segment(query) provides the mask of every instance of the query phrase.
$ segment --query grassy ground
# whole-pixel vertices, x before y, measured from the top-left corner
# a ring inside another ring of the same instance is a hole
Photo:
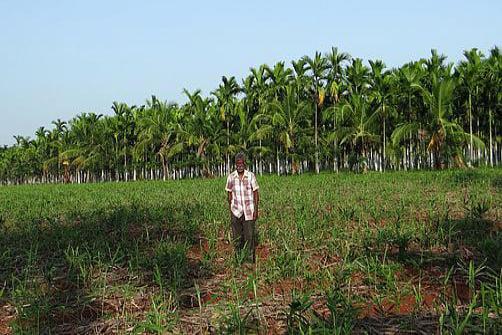
[[[43,185],[0,188],[0,333],[64,334],[83,333],[365,333],[450,333],[477,332],[496,333],[502,331],[502,169],[463,171],[309,175],[285,177],[266,176],[258,179],[261,196],[258,259],[255,266],[240,262],[244,255],[235,255],[230,242],[229,217],[223,179],[74,185]]]

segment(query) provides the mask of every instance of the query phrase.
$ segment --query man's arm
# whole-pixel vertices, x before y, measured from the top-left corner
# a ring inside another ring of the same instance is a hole
[[[232,196],[232,192],[228,191],[227,194],[228,192],[228,200],[229,208],[231,211]]]
[[[259,197],[259,193],[258,189],[254,191],[253,190],[254,207],[255,211],[254,212],[254,220],[258,219],[258,213]]]
[[[231,214],[232,195],[232,193],[233,183],[231,178],[230,175],[227,177],[227,181],[225,189],[227,191],[228,201],[229,209]]]

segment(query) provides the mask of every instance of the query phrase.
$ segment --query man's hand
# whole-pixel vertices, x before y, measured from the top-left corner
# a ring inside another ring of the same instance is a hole
[[[257,208],[254,212],[253,216],[253,220],[257,220],[259,215],[258,214],[258,210]]]

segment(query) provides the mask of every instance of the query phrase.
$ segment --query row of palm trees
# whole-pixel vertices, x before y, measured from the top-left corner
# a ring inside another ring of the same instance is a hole
[[[284,62],[252,68],[240,85],[234,77],[224,77],[218,87],[207,97],[202,96],[200,90],[193,92],[184,91],[188,101],[181,105],[160,100],[153,96],[142,107],[113,102],[113,115],[106,116],[83,112],[67,122],[59,119],[52,122],[52,129],[40,127],[33,138],[17,136],[15,145],[0,148],[0,179],[3,183],[123,181],[143,179],[175,179],[199,176],[220,176],[230,172],[232,155],[241,150],[248,154],[250,168],[259,173],[295,174],[310,171],[318,173],[322,170],[391,170],[425,169],[472,165],[496,165],[501,163],[501,148],[502,54],[497,46],[486,56],[477,49],[465,50],[463,60],[454,66],[433,49],[429,58],[410,62],[398,68],[389,69],[379,60],[364,62],[334,48],[324,55],[319,52],[292,62],[289,68]]]

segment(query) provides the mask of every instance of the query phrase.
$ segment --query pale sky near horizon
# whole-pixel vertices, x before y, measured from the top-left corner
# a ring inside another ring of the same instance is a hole
[[[386,1],[270,1],[108,1],[0,0],[0,145],[14,144],[13,135],[33,136],[39,125],[51,129],[51,121],[58,118],[68,120],[81,112],[95,112],[99,114],[112,114],[110,107],[114,100],[139,105],[153,94],[163,100],[185,102],[181,89],[194,90],[200,88],[206,96],[219,85],[222,76],[236,76],[239,80],[249,73],[249,68],[265,63],[272,65],[278,61],[290,61],[320,51],[326,53],[334,46],[364,60],[380,58],[391,68],[429,55],[432,48],[447,56],[449,61],[458,62],[464,50],[476,47],[486,54],[496,45],[502,48],[502,1],[489,0],[467,1],[458,0]]]

